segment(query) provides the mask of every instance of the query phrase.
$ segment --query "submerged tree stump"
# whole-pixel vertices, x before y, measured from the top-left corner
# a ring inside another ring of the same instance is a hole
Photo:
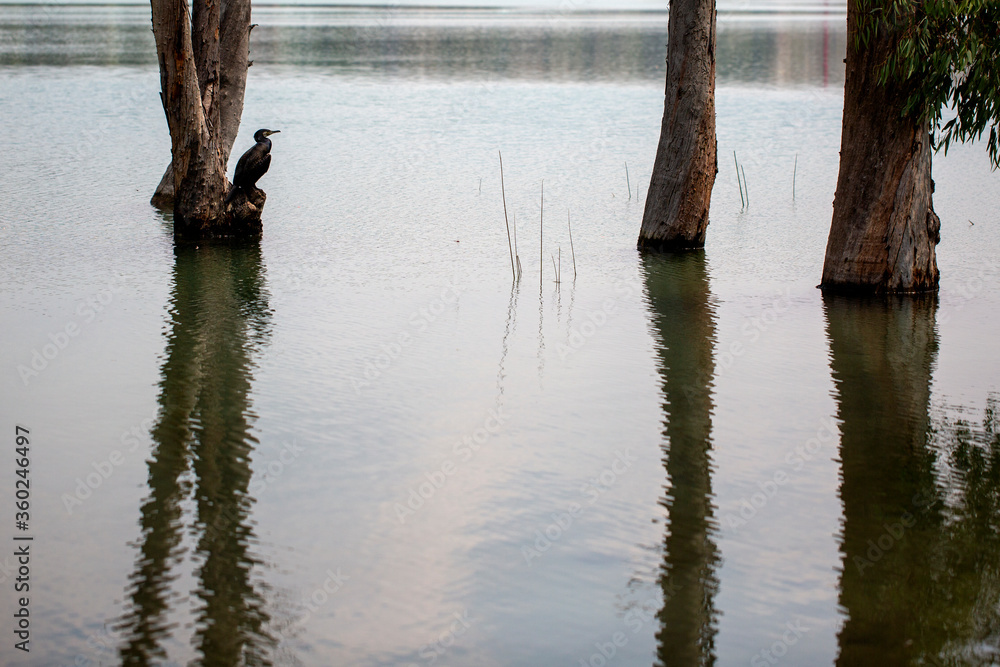
[[[914,113],[902,114],[913,85],[892,80],[884,84],[879,81],[879,68],[895,52],[898,35],[883,27],[867,42],[857,39],[861,10],[857,1],[849,2],[848,45],[840,168],[821,286],[826,291],[879,293],[935,291],[939,282],[935,248],[940,238],[940,221],[933,209],[931,167],[932,141],[930,123]]]
[[[218,220],[208,223],[196,220],[191,222],[175,216],[174,229],[175,241],[192,243],[197,242],[229,242],[259,239],[262,234],[262,213],[266,198],[266,192],[256,187],[248,192],[242,188],[238,189]]]
[[[260,191],[238,194],[236,200],[227,205],[225,201],[229,185],[226,178],[226,166],[240,122],[249,60],[250,0],[200,0],[189,5],[187,0],[151,0],[151,19],[159,64],[161,98],[171,138],[171,163],[152,199],[153,205],[173,208],[176,241],[207,241],[237,237],[253,239],[260,236],[262,207],[266,196]]]
[[[664,110],[660,136],[637,245],[640,249],[659,250],[680,250],[703,247],[709,218],[709,205],[717,171],[717,150],[715,104],[716,44],[716,17],[715,0],[672,0],[668,22],[667,64]]]

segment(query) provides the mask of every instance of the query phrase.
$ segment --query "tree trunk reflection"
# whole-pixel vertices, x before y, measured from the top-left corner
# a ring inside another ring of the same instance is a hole
[[[234,248],[176,248],[170,325],[160,383],[159,414],[152,431],[153,447],[149,462],[149,494],[141,509],[139,551],[128,589],[128,609],[120,624],[125,637],[119,653],[124,665],[156,664],[166,657],[165,640],[173,632],[178,603],[187,595],[171,588],[187,555],[183,546],[185,528],[190,531],[196,580],[194,643],[204,665],[270,664],[268,655],[275,642],[266,629],[269,621],[262,586],[254,580],[253,571],[260,563],[251,550],[254,537],[250,515],[254,499],[248,492],[251,477],[250,458],[257,442],[253,434],[250,395],[254,352],[267,338],[269,314],[258,247]]]
[[[838,665],[918,665],[995,664],[1000,628],[998,620],[1000,544],[995,527],[1000,523],[1000,502],[996,492],[1000,469],[1000,441],[997,437],[995,416],[989,410],[982,430],[959,426],[931,412],[931,381],[939,344],[935,323],[936,299],[907,297],[864,300],[825,296],[824,301],[841,433],[843,526],[840,603],[847,617],[840,632]]]
[[[709,665],[715,663],[715,637],[718,629],[715,599],[719,584],[716,573],[719,562],[711,481],[712,381],[714,369],[715,316],[704,253],[700,251],[676,255],[649,254],[643,257],[647,298],[650,304],[660,363],[664,417],[664,461],[668,482],[663,504],[667,510],[668,521],[660,580],[665,602],[659,614],[658,659],[662,665]]]

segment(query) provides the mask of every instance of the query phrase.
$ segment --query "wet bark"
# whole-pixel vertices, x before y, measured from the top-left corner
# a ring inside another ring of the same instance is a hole
[[[261,208],[264,200],[263,193],[238,197],[228,208],[224,204],[229,185],[225,174],[227,162],[239,127],[249,59],[250,0],[230,0],[223,5],[219,0],[196,0],[189,13],[187,4],[181,0],[151,0],[152,21],[161,73],[161,96],[171,135],[172,161],[151,201],[156,206],[173,206],[176,238],[197,240],[237,235],[245,237],[259,234]]]
[[[709,206],[717,169],[717,149],[715,125],[716,13],[714,0],[673,0],[670,4],[664,113],[659,141],[638,242],[639,248],[670,250],[703,247],[709,218]]]
[[[855,0],[849,4],[847,61],[840,169],[821,287],[833,291],[889,292],[936,291],[939,280],[935,251],[939,238],[940,222],[932,207],[934,185],[931,176],[931,141],[929,123],[916,117],[901,115],[909,92],[900,83],[878,84],[878,69],[895,47],[895,34],[884,28],[865,46],[856,41],[860,8]]]
[[[267,197],[263,190],[256,188],[248,193],[241,188],[237,191],[221,216],[210,225],[204,226],[186,225],[178,229],[175,216],[175,241],[194,243],[208,241],[237,241],[258,239],[262,233],[262,211]]]

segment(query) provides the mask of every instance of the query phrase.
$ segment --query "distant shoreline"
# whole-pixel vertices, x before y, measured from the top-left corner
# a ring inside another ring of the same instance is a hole
[[[389,12],[401,14],[427,12],[454,12],[533,16],[559,14],[567,16],[578,16],[627,15],[631,16],[654,15],[667,15],[667,9],[624,9],[614,8],[570,9],[538,7],[512,7],[477,5],[442,5],[426,4],[422,5],[374,4],[355,4],[314,2],[276,2],[254,3],[254,9],[321,9],[351,11]],[[846,15],[846,3],[823,5],[818,3],[802,4],[764,4],[752,6],[747,1],[718,6],[719,15],[749,15],[772,16],[776,15],[837,16]],[[0,0],[0,7],[148,7],[149,3],[142,0],[121,0],[113,2],[96,2],[89,0],[59,2],[22,0],[11,2]]]

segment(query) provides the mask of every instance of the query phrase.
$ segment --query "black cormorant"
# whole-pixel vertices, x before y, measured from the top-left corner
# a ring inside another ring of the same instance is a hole
[[[238,189],[242,188],[247,193],[254,188],[258,179],[267,172],[271,159],[270,152],[272,143],[268,136],[280,132],[276,130],[260,129],[254,134],[256,144],[243,154],[237,163],[232,184],[226,199],[226,204],[232,199]]]

